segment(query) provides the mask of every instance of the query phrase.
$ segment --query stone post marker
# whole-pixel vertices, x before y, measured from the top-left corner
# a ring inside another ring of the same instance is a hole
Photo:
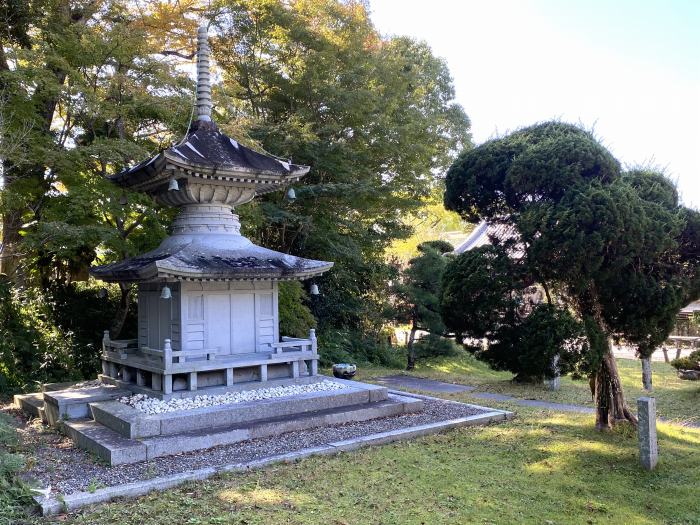
[[[545,381],[547,387],[551,390],[556,391],[560,389],[561,381],[559,362],[560,356],[556,354],[552,359],[552,368],[555,374],[553,378]]]
[[[638,399],[638,429],[640,453],[640,461],[643,467],[648,470],[653,470],[656,466],[658,459],[658,448],[656,428],[656,405],[655,398],[651,397],[642,397]]]

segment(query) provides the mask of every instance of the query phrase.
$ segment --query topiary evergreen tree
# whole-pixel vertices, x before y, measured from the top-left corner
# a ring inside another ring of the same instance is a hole
[[[445,205],[471,221],[485,220],[506,225],[517,233],[518,256],[514,258],[513,267],[518,269],[514,284],[525,280],[540,284],[546,291],[555,290],[557,303],[574,312],[583,325],[589,347],[580,360],[591,376],[597,409],[596,426],[601,429],[610,427],[619,420],[637,421],[626,405],[615,361],[609,341],[613,336],[635,341],[642,351],[668,335],[673,317],[683,303],[698,298],[698,267],[700,224],[694,212],[681,206],[671,185],[659,174],[640,171],[623,173],[619,163],[591,134],[577,126],[558,122],[544,122],[488,142],[461,155],[447,173]],[[501,294],[503,279],[499,277],[489,287]],[[519,287],[513,286],[504,297],[518,293]],[[459,283],[453,283],[444,289],[459,287]]]

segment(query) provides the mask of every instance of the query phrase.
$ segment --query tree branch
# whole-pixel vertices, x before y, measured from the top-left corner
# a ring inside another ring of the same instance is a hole
[[[166,56],[176,56],[183,59],[191,60],[195,57],[196,53],[194,52],[188,54],[184,54],[183,52],[171,50],[162,50],[155,53]]]

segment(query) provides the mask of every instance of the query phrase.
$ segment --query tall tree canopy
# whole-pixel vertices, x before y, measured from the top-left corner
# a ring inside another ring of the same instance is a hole
[[[253,146],[313,167],[296,188],[297,200],[289,203],[280,192],[238,209],[246,236],[277,250],[336,262],[334,269],[318,283],[323,291],[314,308],[321,325],[373,332],[384,322],[391,268],[383,258],[388,244],[411,233],[402,218],[420,206],[438,184],[434,173],[446,170],[457,152],[469,146],[469,119],[456,102],[448,68],[424,43],[401,37],[383,38],[371,24],[365,2],[331,0],[45,0],[0,1],[0,138],[2,235],[0,269],[17,286],[47,290],[85,279],[91,263],[106,263],[153,248],[165,234],[174,210],[158,207],[145,196],[124,193],[104,179],[183,138],[192,112],[194,83],[190,75],[197,24],[207,20],[215,60],[214,117],[222,130]],[[121,329],[129,302],[129,288],[124,286],[113,335]]]
[[[504,278],[498,279],[493,293],[513,298],[524,287],[538,282],[557,303],[574,312],[585,328],[588,344],[584,365],[595,379],[596,423],[599,428],[608,428],[617,420],[635,418],[627,408],[609,341],[610,336],[623,337],[638,344],[642,354],[666,338],[670,331],[676,313],[683,305],[698,297],[698,213],[680,206],[674,187],[660,174],[642,170],[623,172],[618,161],[588,132],[576,126],[558,122],[547,122],[526,128],[482,145],[461,155],[447,173],[445,205],[471,221],[483,220],[506,224],[516,233],[518,257],[512,257],[512,264],[498,264],[507,273],[512,273],[511,286],[503,286]]]
[[[159,213],[149,201],[134,194],[126,199],[104,178],[182,135],[186,129],[191,101],[191,80],[175,70],[176,62],[166,58],[164,46],[179,47],[183,43],[173,37],[155,2],[143,2],[152,9],[137,12],[128,1],[33,0],[26,2],[2,2],[3,9],[12,22],[0,36],[0,92],[2,151],[2,255],[0,271],[15,279],[26,280],[35,277],[45,288],[50,282],[65,283],[82,275],[95,258],[99,246],[120,258],[152,244],[163,234]]]
[[[322,291],[317,310],[321,327],[327,325],[376,329],[382,323],[392,268],[385,262],[385,250],[394,240],[411,234],[403,218],[422,204],[436,184],[433,173],[446,170],[456,152],[470,144],[469,121],[461,107],[455,103],[452,82],[445,63],[434,56],[426,44],[402,37],[382,38],[371,23],[364,3],[332,0],[264,1],[221,0],[216,6],[214,54],[224,73],[219,92],[218,121],[228,122],[229,131],[246,130],[250,139],[267,150],[313,167],[296,189],[297,201],[289,204],[281,194],[272,194],[242,211],[251,228],[246,230],[262,244],[283,251],[335,261],[334,269],[319,281]]]

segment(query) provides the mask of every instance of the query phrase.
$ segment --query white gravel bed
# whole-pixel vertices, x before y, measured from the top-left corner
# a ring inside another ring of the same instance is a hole
[[[25,444],[34,458],[31,469],[25,476],[43,487],[50,486],[54,494],[60,493],[67,494],[86,490],[90,487],[112,486],[217,465],[245,462],[347,439],[478,414],[485,411],[460,403],[425,399],[422,412],[365,421],[286,433],[276,436],[246,441],[205,450],[158,458],[146,462],[110,467],[92,457],[86,452],[75,447],[69,438],[58,434],[27,428],[24,436]]]
[[[151,415],[198,408],[247,402],[292,396],[309,393],[337,390],[347,388],[346,386],[330,380],[325,379],[322,381],[313,383],[244,390],[236,392],[231,392],[220,395],[199,395],[189,398],[172,399],[167,402],[144,394],[137,394],[119,398],[118,401],[147,414]]]

